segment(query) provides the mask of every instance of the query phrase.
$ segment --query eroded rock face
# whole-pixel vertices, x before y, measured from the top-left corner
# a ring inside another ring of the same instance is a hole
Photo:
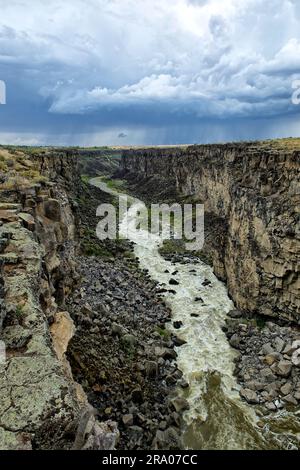
[[[160,179],[162,185],[174,185],[179,193],[194,197],[205,204],[206,216],[206,244],[210,244],[210,252],[215,272],[221,278],[227,281],[229,291],[239,309],[259,312],[265,315],[299,322],[300,298],[299,262],[300,258],[299,212],[300,208],[299,188],[300,174],[300,146],[298,141],[292,143],[288,140],[274,142],[199,146],[192,146],[187,148],[134,150],[124,152],[122,162],[123,175],[130,179],[135,178],[149,187],[152,180]],[[222,234],[217,243],[210,239],[211,227],[215,227],[214,234]]]
[[[82,389],[73,379],[71,370],[65,354],[69,341],[74,333],[74,326],[68,312],[63,311],[65,298],[79,281],[76,266],[77,241],[72,188],[73,190],[78,179],[76,155],[61,153],[34,155],[28,163],[46,179],[41,184],[27,183],[25,187],[0,188],[0,341],[5,347],[6,358],[0,360],[0,449],[68,449],[72,447],[80,423],[81,411],[87,404],[87,399]],[[106,443],[105,426],[95,423],[85,432],[84,437],[94,449]],[[111,438],[108,445],[113,445]]]
[[[41,305],[42,293],[40,280],[43,276],[43,247],[36,241],[32,232],[22,226],[22,220],[15,222],[8,223],[0,227],[0,237],[4,234],[8,235],[9,243],[0,257],[4,280],[6,313],[3,323],[1,338],[6,347],[6,361],[0,365],[0,424],[1,434],[0,445],[1,449],[40,447],[44,447],[46,444],[40,430],[42,423],[46,421],[54,434],[49,439],[50,446],[57,447],[63,446],[63,436],[66,422],[76,418],[78,405],[73,383],[66,375],[60,362],[54,351],[48,327],[46,312],[50,312],[50,302],[47,310],[43,310]],[[52,309],[56,309],[53,300]],[[44,278],[44,286],[48,282]],[[15,259],[10,258],[14,254]]]

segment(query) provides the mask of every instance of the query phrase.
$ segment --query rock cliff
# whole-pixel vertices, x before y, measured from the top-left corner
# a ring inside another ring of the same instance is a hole
[[[22,151],[0,150],[1,176],[0,221],[0,251],[1,287],[0,336],[2,351],[0,359],[0,449],[52,449],[71,448],[82,416],[88,407],[86,396],[81,388],[73,379],[71,370],[65,355],[69,341],[72,337],[75,329],[69,313],[65,311],[65,298],[77,284],[76,259],[78,244],[76,233],[76,204],[74,200],[74,190],[78,182],[77,159],[74,153],[45,151],[41,153],[26,155]],[[93,419],[89,441],[102,439],[106,431]]]
[[[193,146],[185,148],[164,148],[124,151],[121,164],[123,176],[129,179],[137,181],[146,188],[155,188],[158,193],[164,191],[166,187],[176,189],[180,196],[185,196],[205,204],[206,218],[206,237],[205,250],[209,252],[215,272],[220,278],[227,281],[228,289],[238,308],[268,316],[300,323],[300,281],[299,277],[300,255],[300,231],[299,222],[300,200],[299,192],[300,180],[300,140],[287,139],[277,141],[233,144]]]

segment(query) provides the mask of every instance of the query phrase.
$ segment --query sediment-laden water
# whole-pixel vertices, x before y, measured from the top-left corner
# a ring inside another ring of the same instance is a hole
[[[255,410],[240,399],[239,387],[233,374],[235,351],[231,348],[225,335],[222,330],[227,314],[234,306],[228,295],[225,285],[216,278],[211,268],[202,262],[189,261],[186,265],[165,260],[159,253],[159,248],[163,241],[163,235],[155,235],[146,230],[136,230],[137,211],[143,207],[143,202],[129,196],[130,207],[119,225],[120,235],[134,242],[134,250],[142,269],[147,269],[152,278],[173,292],[167,292],[163,294],[173,313],[173,321],[182,321],[182,328],[173,331],[187,343],[177,349],[177,363],[190,387],[185,390],[177,390],[189,401],[190,409],[184,415],[185,426],[183,438],[185,447],[189,449],[270,449],[287,448],[291,445],[288,438],[281,439],[280,429],[285,429],[292,433],[293,418],[284,412],[279,412],[275,418],[271,419],[256,415]],[[117,196],[121,196],[117,191],[109,187],[98,177],[90,182],[104,191]],[[178,285],[170,285],[170,279],[177,281]],[[274,433],[274,421],[278,427]]]

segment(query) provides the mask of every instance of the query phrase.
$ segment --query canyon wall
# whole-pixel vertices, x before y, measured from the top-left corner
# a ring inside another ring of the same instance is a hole
[[[100,175],[109,175],[118,169],[120,158],[121,160],[121,150],[117,150],[103,147],[105,148],[93,149],[78,149],[79,157],[79,163],[80,173],[83,175],[87,175],[93,177]]]
[[[210,251],[211,261],[216,274],[227,283],[229,292],[239,309],[300,323],[300,282],[299,278],[300,254],[300,230],[299,223],[300,201],[299,191],[300,181],[300,142],[288,140],[269,142],[194,146],[183,148],[165,148],[124,151],[121,164],[123,176],[145,188],[156,188],[157,193],[167,187],[175,187],[181,198],[186,195],[186,200],[194,199],[205,204],[206,250]]]
[[[75,331],[75,326],[69,313],[65,309],[65,299],[78,283],[79,277],[76,271],[76,259],[78,248],[75,191],[80,187],[77,152],[42,151],[38,154],[25,155],[20,151],[11,152],[2,149],[1,154],[4,169],[9,168],[7,172],[1,172],[0,199],[0,288],[1,292],[0,315],[0,449],[72,449],[81,416],[89,407],[84,391],[73,379],[71,369],[65,355],[69,342]],[[95,431],[99,442],[99,435],[105,433],[105,425],[102,429],[92,416],[91,437]]]

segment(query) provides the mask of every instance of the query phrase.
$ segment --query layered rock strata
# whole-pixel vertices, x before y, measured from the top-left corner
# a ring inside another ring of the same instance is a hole
[[[72,190],[78,178],[76,156],[66,153],[46,153],[27,157],[12,153],[9,158],[4,154],[5,162],[15,162],[13,179],[2,173],[0,213],[0,245],[1,293],[0,330],[1,349],[0,366],[0,449],[72,449],[82,418],[88,408],[87,399],[82,389],[73,379],[71,370],[65,356],[68,343],[74,333],[74,324],[65,308],[65,300],[78,281],[76,269],[77,240],[76,231],[76,205],[73,201]],[[87,438],[89,448],[98,447],[105,442],[106,431],[92,416],[88,416],[89,436],[85,429],[81,429],[83,447]],[[30,180],[26,168],[30,168],[30,175],[40,175],[40,183]],[[112,426],[111,434],[117,439],[118,431]],[[22,170],[22,178],[18,173]]]
[[[300,140],[287,139],[279,141],[216,145],[202,145],[183,148],[162,148],[124,151],[121,164],[123,176],[155,193],[166,192],[166,188],[190,200],[198,201],[205,203],[206,219],[206,241],[204,249],[208,253],[216,274],[227,283],[229,291],[238,308],[268,316],[300,323],[300,280],[299,276],[300,256],[300,226],[299,222],[300,202]]]

